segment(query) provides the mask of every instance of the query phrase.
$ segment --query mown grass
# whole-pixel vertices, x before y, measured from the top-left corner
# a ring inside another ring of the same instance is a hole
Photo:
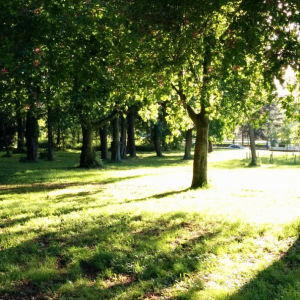
[[[118,164],[106,163],[104,168],[93,170],[78,169],[79,152],[57,152],[55,162],[21,163],[18,155],[8,158],[0,158],[0,299],[196,299],[238,300],[243,299],[300,299],[300,244],[298,238],[300,227],[300,188],[298,184],[299,165],[287,162],[285,157],[278,155],[272,164],[262,154],[260,168],[247,168],[243,152],[217,151],[210,155],[209,173],[210,189],[190,190],[192,162],[182,160],[182,154],[170,153],[161,159],[149,154],[140,154],[138,159],[127,160]]]

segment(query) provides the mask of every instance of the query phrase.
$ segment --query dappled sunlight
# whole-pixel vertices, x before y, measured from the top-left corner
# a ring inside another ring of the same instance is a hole
[[[209,169],[209,186],[203,189],[191,190],[192,162],[181,163],[181,155],[173,155],[158,159],[147,156],[142,159],[113,165],[109,168],[94,170],[63,170],[60,178],[57,170],[49,171],[48,181],[2,185],[0,214],[1,254],[5,259],[0,269],[0,288],[10,292],[12,297],[24,290],[34,298],[40,291],[47,291],[51,297],[71,297],[75,294],[93,299],[99,295],[109,299],[126,294],[128,299],[161,299],[165,298],[192,299],[235,299],[244,286],[251,285],[254,278],[277,263],[292,246],[298,235],[298,220],[300,213],[300,189],[297,184],[298,167],[280,167],[264,165],[256,168],[248,168],[243,163],[244,158],[236,159],[234,152],[217,151],[210,157],[213,167]],[[15,293],[2,274],[18,282]],[[27,175],[36,178],[36,173],[27,171]],[[225,168],[233,162],[234,168]],[[54,181],[55,176],[59,178],[59,182]],[[66,183],[62,178],[69,178]]]
[[[78,187],[71,188],[67,188],[59,190],[50,191],[48,194],[50,196],[56,196],[68,194],[70,195],[74,194],[83,193],[89,193],[91,194],[99,190],[99,187],[101,187],[101,184],[97,185],[96,184],[92,185],[87,185],[89,184]]]

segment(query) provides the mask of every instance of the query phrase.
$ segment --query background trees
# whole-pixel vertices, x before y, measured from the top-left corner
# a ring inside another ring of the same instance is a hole
[[[53,127],[59,129],[62,118],[73,120],[81,128],[83,140],[80,162],[81,167],[89,167],[98,164],[92,144],[95,133],[108,122],[120,117],[123,121],[122,150],[120,144],[118,120],[114,120],[113,160],[118,161],[124,156],[124,146],[125,120],[128,120],[128,133],[131,157],[135,157],[132,107],[145,119],[152,119],[156,130],[158,122],[167,122],[169,134],[167,142],[195,124],[196,134],[192,187],[206,186],[207,180],[207,155],[209,126],[213,120],[214,128],[221,123],[223,128],[229,128],[245,120],[252,126],[259,119],[258,114],[265,105],[270,105],[272,94],[275,89],[274,76],[281,80],[288,65],[297,71],[298,65],[297,45],[299,41],[299,7],[294,1],[284,0],[279,2],[264,0],[254,2],[249,0],[229,1],[212,0],[201,2],[172,0],[168,1],[117,1],[101,2],[93,0],[81,1],[77,0],[48,2],[33,0],[1,3],[1,41],[0,78],[1,108],[17,119],[20,126],[19,134],[20,148],[22,148],[22,120],[26,117],[27,160],[37,159],[38,118],[47,118],[48,138],[48,159],[53,159]],[[291,111],[289,99],[284,102],[286,111]],[[159,156],[159,142],[155,142]]]

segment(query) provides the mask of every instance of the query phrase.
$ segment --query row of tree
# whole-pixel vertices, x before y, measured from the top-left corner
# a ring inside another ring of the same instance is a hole
[[[28,160],[35,160],[37,156],[38,134],[38,119],[44,117],[47,121],[49,159],[53,159],[53,122],[70,123],[79,121],[82,132],[82,149],[80,159],[80,166],[93,166],[97,162],[92,145],[94,130],[104,129],[109,121],[113,124],[112,154],[118,159],[121,151],[118,124],[120,119],[128,121],[128,143],[134,145],[134,122],[132,117],[137,111],[143,119],[164,119],[169,125],[172,135],[195,126],[196,132],[192,187],[203,187],[207,182],[207,157],[209,124],[214,120],[229,127],[247,121],[252,127],[268,112],[262,109],[273,100],[275,91],[274,78],[282,79],[285,70],[289,65],[297,72],[299,64],[298,50],[299,34],[299,3],[291,0],[258,0],[254,2],[250,0],[210,0],[206,1],[178,0],[161,1],[157,0],[112,0],[108,1],[90,0],[51,1],[39,0],[21,0],[17,1],[1,1],[0,6],[0,68],[0,100],[1,112],[16,117],[19,127],[19,141],[22,142],[22,121],[26,115],[26,143]],[[289,109],[290,98],[285,103],[285,108]]]

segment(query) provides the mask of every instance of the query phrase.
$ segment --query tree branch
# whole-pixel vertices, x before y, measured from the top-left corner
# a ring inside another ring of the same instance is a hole
[[[177,89],[175,85],[172,83],[171,84],[172,88],[175,90],[178,95],[180,95],[179,89]]]
[[[94,130],[95,130],[101,127],[107,123],[111,121],[118,116],[119,112],[115,110],[111,113],[111,114],[104,118],[96,122],[93,122],[92,125]]]
[[[197,123],[197,115],[190,105],[188,104],[187,103],[187,108],[188,114],[191,119],[196,126]]]
[[[189,62],[190,69],[194,77],[197,82],[200,82],[200,80],[199,76],[197,76],[196,72],[193,66],[191,60],[190,62],[190,58],[188,62]]]

